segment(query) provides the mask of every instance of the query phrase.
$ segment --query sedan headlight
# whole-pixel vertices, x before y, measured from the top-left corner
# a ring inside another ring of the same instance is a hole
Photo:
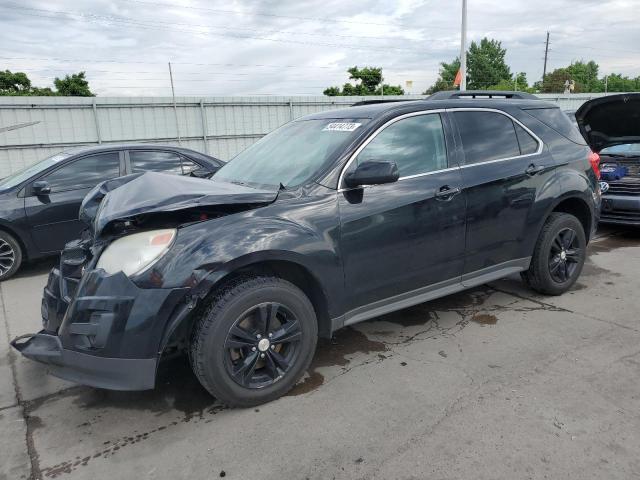
[[[141,273],[152,265],[169,249],[176,235],[176,229],[163,229],[137,233],[125,236],[116,240],[107,247],[100,256],[96,267],[103,269],[110,274],[121,271],[129,276]]]

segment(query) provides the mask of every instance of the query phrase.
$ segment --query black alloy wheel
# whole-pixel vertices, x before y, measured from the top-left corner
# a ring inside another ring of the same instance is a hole
[[[548,216],[537,240],[531,260],[529,268],[521,273],[522,277],[530,287],[538,292],[548,295],[559,295],[570,289],[575,283],[579,277],[586,259],[587,241],[583,224],[573,215],[563,212],[553,212]]]
[[[302,335],[300,323],[293,312],[283,305],[273,302],[265,302],[253,307],[240,316],[229,330],[224,344],[225,352],[225,367],[232,379],[245,388],[257,389],[269,386],[281,379],[290,369],[297,359],[299,343]]]
[[[210,298],[207,307],[198,317],[192,331],[189,355],[194,372],[203,386],[215,397],[224,404],[236,407],[246,407],[258,405],[275,399],[287,393],[306,372],[314,355],[318,333],[318,324],[314,307],[303,291],[289,281],[270,275],[240,277],[217,289]]]
[[[580,246],[576,232],[570,228],[565,228],[558,232],[551,245],[549,257],[549,271],[553,280],[559,283],[565,283],[573,276],[582,260],[583,253]]]

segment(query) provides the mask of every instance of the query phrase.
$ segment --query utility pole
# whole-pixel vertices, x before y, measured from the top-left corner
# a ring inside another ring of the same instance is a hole
[[[606,96],[608,92],[608,75],[605,75],[605,90],[604,92]]]
[[[174,112],[176,124],[176,129],[177,133],[178,143],[181,144],[181,139],[179,123],[177,111],[177,107],[176,103],[174,85],[172,73],[171,63],[169,61],[168,63],[169,71],[173,102]]]
[[[548,31],[547,31],[546,35],[545,50],[544,63],[543,72],[542,83],[544,87],[544,83],[546,74],[547,66],[548,53],[549,45],[549,37],[550,35]]]
[[[461,35],[460,67],[461,76],[460,91],[465,91],[467,82],[466,81],[467,74],[466,73],[466,44],[467,22],[467,0],[462,0],[462,12]]]

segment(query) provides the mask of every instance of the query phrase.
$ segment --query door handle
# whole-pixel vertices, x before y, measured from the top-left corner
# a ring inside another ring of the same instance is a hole
[[[535,164],[531,164],[525,169],[525,173],[530,176],[533,176],[543,171],[546,168],[543,166],[536,166]]]
[[[454,197],[462,191],[459,187],[454,187],[452,188],[446,185],[440,188],[435,194],[435,199],[441,201],[450,201]]]

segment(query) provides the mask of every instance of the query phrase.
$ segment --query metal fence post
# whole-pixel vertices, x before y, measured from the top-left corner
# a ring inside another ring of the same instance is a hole
[[[97,98],[93,97],[92,104],[92,106],[96,131],[98,144],[102,144],[101,136],[99,120],[97,110],[96,99]]]
[[[291,122],[294,118],[293,113],[293,106],[291,98],[290,98],[288,102],[289,108],[289,114],[290,120]]]
[[[202,122],[202,127],[204,146],[204,151],[207,155],[209,152],[207,137],[208,126],[204,104],[202,98],[200,101],[201,120]]]

